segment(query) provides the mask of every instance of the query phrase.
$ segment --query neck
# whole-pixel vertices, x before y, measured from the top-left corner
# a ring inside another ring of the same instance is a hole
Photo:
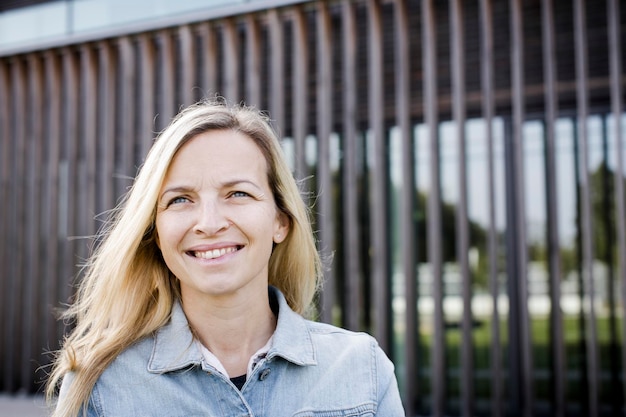
[[[272,335],[276,327],[276,319],[270,307],[267,291],[263,291],[252,299],[232,300],[223,303],[209,302],[200,303],[189,300],[183,295],[183,309],[196,338],[218,358],[228,373],[232,377],[245,374],[249,360],[254,353],[264,346]]]

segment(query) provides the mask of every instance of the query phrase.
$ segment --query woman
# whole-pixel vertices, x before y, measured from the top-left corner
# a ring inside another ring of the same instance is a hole
[[[77,324],[58,355],[48,386],[49,399],[62,384],[53,416],[273,416],[404,416],[391,363],[371,337],[303,319],[317,289],[321,265],[306,210],[296,184],[282,155],[280,145],[266,118],[252,109],[202,102],[183,111],[157,139],[126,198],[103,233],[102,242],[89,261],[75,301],[66,315]]]

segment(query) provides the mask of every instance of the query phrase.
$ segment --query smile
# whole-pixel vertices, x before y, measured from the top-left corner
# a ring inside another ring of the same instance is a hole
[[[189,253],[197,258],[208,259],[214,259],[225,255],[231,253],[238,251],[240,247],[236,246],[231,247],[216,249],[205,251],[194,251]]]

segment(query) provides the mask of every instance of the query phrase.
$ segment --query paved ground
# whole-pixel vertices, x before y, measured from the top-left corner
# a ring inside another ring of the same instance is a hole
[[[45,417],[48,415],[44,400],[41,396],[27,396],[21,395],[13,396],[9,396],[5,394],[0,394],[0,417]]]

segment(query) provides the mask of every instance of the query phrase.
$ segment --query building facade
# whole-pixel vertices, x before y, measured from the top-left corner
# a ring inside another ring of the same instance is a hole
[[[17,26],[0,33],[0,392],[37,391],[45,379],[46,368],[67,327],[54,316],[70,300],[82,263],[96,243],[98,227],[129,186],[155,136],[184,105],[215,95],[268,110],[283,140],[284,148],[311,208],[320,249],[329,266],[318,304],[319,320],[373,333],[394,362],[408,416],[609,416],[625,414],[626,323],[623,316],[626,293],[626,151],[624,99],[626,8],[619,0],[448,0],[380,0],[183,2],[186,8],[170,9],[154,0],[152,11],[128,9],[112,0],[53,1],[0,10],[0,22]],[[63,21],[29,30],[40,14]]]

